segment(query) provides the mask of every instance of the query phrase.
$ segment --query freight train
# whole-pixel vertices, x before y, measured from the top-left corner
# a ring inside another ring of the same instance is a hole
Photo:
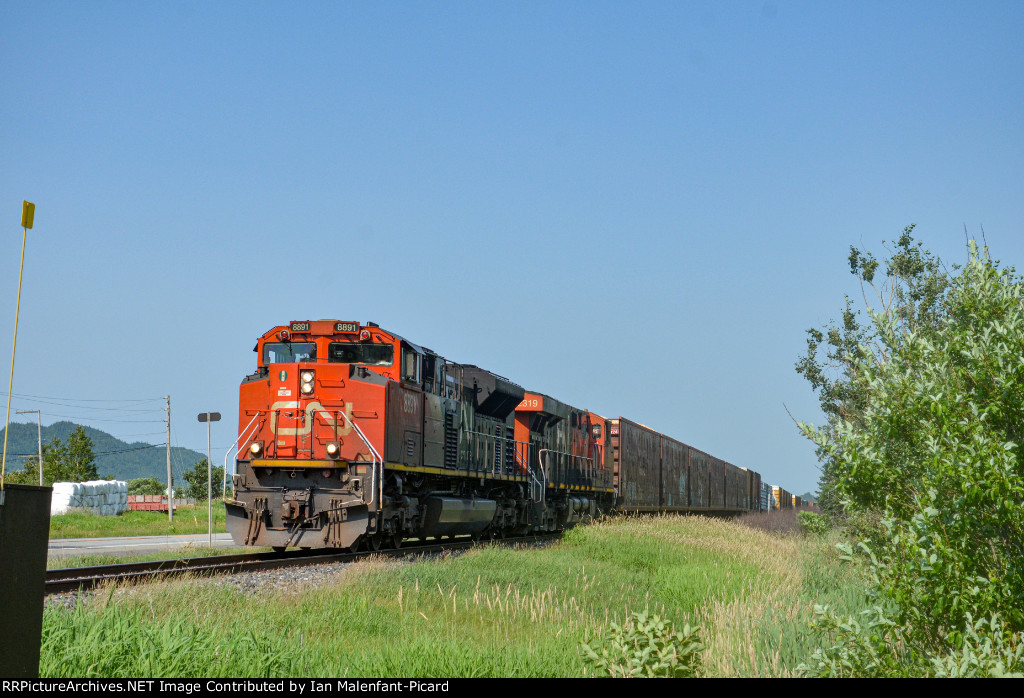
[[[264,333],[256,343],[257,367],[241,384],[233,499],[226,500],[227,527],[236,544],[274,547],[374,549],[399,546],[403,540],[463,536],[495,538],[564,529],[597,516],[615,511],[733,513],[792,506],[791,497],[773,492],[758,473],[731,464],[625,418],[609,419],[524,387],[477,366],[452,362],[370,322],[320,320],[291,322]]]

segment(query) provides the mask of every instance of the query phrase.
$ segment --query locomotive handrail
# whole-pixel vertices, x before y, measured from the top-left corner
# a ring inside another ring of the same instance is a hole
[[[564,485],[585,484],[582,482],[569,482],[569,476],[573,469],[577,470],[579,474],[585,479],[588,486],[593,486],[593,458],[569,452],[557,451],[550,449],[543,449],[537,454],[543,467],[543,454],[560,456],[568,460],[567,464],[560,469],[557,460],[555,465],[556,479],[560,471]],[[548,480],[545,467],[545,485]]]
[[[543,479],[539,481],[531,471],[531,475],[533,478],[533,483],[537,485],[540,493],[539,498],[531,497],[535,503],[542,503],[546,497],[547,479],[546,470],[544,464],[544,457],[546,453],[550,452],[550,449],[541,449],[538,453],[538,464]]]
[[[506,449],[508,444],[514,444],[512,462],[523,466],[521,453],[529,451],[530,443],[511,439],[506,436],[471,430],[466,430],[465,433],[477,439],[481,439],[494,450],[485,460],[489,464],[489,468],[474,468],[474,464],[470,463],[470,469],[480,473],[489,470],[492,475],[500,475],[505,466],[507,453]],[[500,463],[502,467],[496,469],[494,462]],[[523,469],[528,471],[528,467]]]
[[[382,503],[383,475],[377,472],[383,468],[383,458],[366,436],[355,420],[349,415],[339,411],[331,412],[322,408],[318,410],[308,409],[302,412],[304,418],[307,414],[311,420],[319,416],[326,415],[334,419],[335,434],[340,423],[344,420],[348,421],[371,454],[371,479],[370,490],[372,503],[374,494],[379,486],[379,490],[377,501]],[[310,448],[312,456],[312,442]]]
[[[256,413],[247,425],[239,432],[239,436],[230,444],[225,453],[223,472],[222,497],[226,497],[227,462],[227,459],[231,449],[242,439],[242,437],[253,423],[260,416],[260,412],[258,409]],[[237,459],[241,452],[240,450],[236,452],[235,459]]]
[[[378,484],[380,488],[378,499],[378,509],[380,508],[380,504],[383,500],[382,496],[383,484],[383,476],[377,477],[377,470],[383,466],[383,459],[375,448],[367,438],[362,430],[353,418],[348,415],[344,415],[344,419],[347,419],[363,442],[369,450],[372,458],[371,471],[371,504]]]

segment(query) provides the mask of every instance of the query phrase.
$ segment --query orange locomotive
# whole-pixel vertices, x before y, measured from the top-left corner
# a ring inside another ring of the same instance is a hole
[[[236,497],[226,502],[228,529],[236,543],[248,545],[346,548],[396,546],[404,539],[464,535],[492,537],[564,528],[613,508],[612,453],[604,447],[610,422],[542,394],[528,393],[515,383],[475,366],[454,363],[372,323],[322,320],[294,322],[268,330],[257,342],[257,370],[240,384],[239,450],[233,482]]]

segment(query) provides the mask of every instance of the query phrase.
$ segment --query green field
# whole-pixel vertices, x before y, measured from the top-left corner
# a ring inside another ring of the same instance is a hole
[[[697,517],[618,518],[568,531],[561,543],[538,549],[478,548],[460,556],[409,563],[373,560],[349,566],[335,584],[301,591],[268,591],[256,596],[210,580],[161,582],[103,595],[72,611],[55,608],[45,611],[41,665],[42,676],[150,676],[173,677],[261,676],[332,677],[583,676],[589,672],[579,650],[582,642],[599,643],[612,621],[622,621],[630,612],[647,609],[676,623],[699,624],[705,646],[699,673],[709,676],[789,676],[810,653],[808,622],[815,600],[850,610],[859,604],[861,586],[851,572],[838,566],[830,544],[823,539],[765,533],[733,522]]]
[[[50,517],[50,539],[66,538],[109,537],[184,534],[204,534],[208,532],[208,507],[204,502],[194,506],[181,506],[176,509],[173,522],[169,522],[167,512],[139,511],[126,511],[117,516],[101,516],[90,512],[78,511]],[[234,554],[239,550],[227,548],[209,548],[205,546],[187,546],[181,549],[143,555],[123,556],[105,555],[55,556],[48,558],[47,567],[51,569],[56,568],[79,567],[132,562],[141,562],[188,557]],[[226,531],[223,501],[215,499],[213,503],[213,533],[222,533]],[[251,551],[264,551],[270,548],[252,548]]]
[[[208,506],[204,501],[194,506],[180,506],[175,509],[173,522],[169,522],[167,512],[141,511],[126,511],[116,516],[102,516],[84,511],[75,511],[51,517],[49,538],[70,538],[185,534],[208,533]],[[213,502],[213,532],[225,532],[225,510],[222,501],[216,498]]]

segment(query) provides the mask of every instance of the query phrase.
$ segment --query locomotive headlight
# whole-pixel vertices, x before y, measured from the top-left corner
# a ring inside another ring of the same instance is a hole
[[[308,395],[312,393],[314,388],[314,371],[302,371],[300,374],[300,392],[303,394]]]
[[[326,444],[326,452],[329,457],[335,459],[339,457],[340,453],[340,443],[335,441],[331,441]]]
[[[259,441],[255,441],[250,444],[249,451],[252,456],[258,456],[262,454],[263,450],[263,443]]]

